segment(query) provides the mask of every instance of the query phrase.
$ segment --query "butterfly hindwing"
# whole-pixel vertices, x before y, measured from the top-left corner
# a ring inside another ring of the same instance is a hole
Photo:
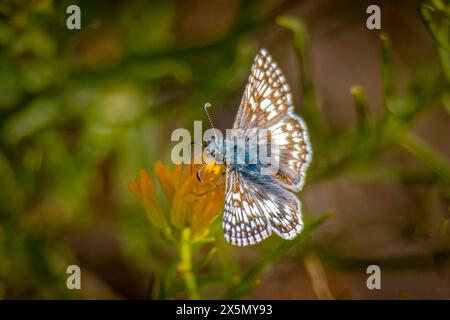
[[[252,245],[260,242],[269,236],[272,232],[272,230],[284,239],[292,239],[301,231],[303,226],[300,203],[294,194],[282,188],[277,181],[270,177],[266,178],[263,184],[254,181],[246,177],[241,173],[229,167],[227,170],[227,175],[226,196],[224,209],[223,226],[225,238],[230,244],[241,246]]]
[[[224,210],[223,211],[223,227],[225,239],[233,245],[243,246],[255,244],[265,239],[272,233],[266,216],[262,214],[258,207],[258,203],[260,199],[258,194],[254,192],[256,186],[251,185],[251,181],[246,181],[239,172],[228,167],[227,172]]]
[[[300,202],[294,194],[280,186],[277,181],[273,181],[273,183],[266,184],[263,189],[264,195],[263,210],[268,218],[271,228],[274,232],[284,239],[293,239],[303,229],[303,223]]]

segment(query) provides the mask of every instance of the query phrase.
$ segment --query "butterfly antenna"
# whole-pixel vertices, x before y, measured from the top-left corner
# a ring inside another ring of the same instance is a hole
[[[211,128],[215,130],[214,131],[215,140],[218,141],[214,126],[212,120],[208,111],[207,108],[211,107],[211,104],[209,103],[205,103],[204,108],[203,108],[206,115],[209,121]]]

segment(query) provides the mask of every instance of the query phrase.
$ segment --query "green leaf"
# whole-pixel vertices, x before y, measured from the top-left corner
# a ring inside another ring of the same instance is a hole
[[[353,86],[350,92],[353,98],[356,112],[356,124],[357,126],[355,136],[355,140],[353,150],[353,154],[354,158],[364,159],[371,154],[370,145],[371,124],[371,120],[369,114],[367,102],[363,91],[360,86]]]
[[[420,14],[423,21],[429,31],[437,43],[440,60],[443,69],[447,79],[450,81],[450,6],[448,1],[438,0],[430,0],[422,3],[420,10]]]
[[[160,294],[159,298],[163,300],[168,299],[171,295],[171,290],[172,292],[171,284],[170,286],[171,281],[176,274],[176,268],[178,261],[174,260],[168,267],[165,272],[162,279],[161,280],[161,285]]]
[[[382,46],[382,82],[383,92],[387,108],[389,103],[390,98],[394,95],[395,89],[395,80],[393,75],[392,52],[392,47],[390,39],[388,35],[384,32],[380,34]]]
[[[194,272],[196,272],[208,265],[215,256],[217,252],[217,247],[213,247],[207,254],[203,256],[203,257],[194,267]]]
[[[400,141],[401,146],[403,147],[413,155],[422,161],[426,165],[429,167],[447,183],[450,183],[450,167],[448,163],[438,154],[424,141],[418,137],[411,133],[404,135]]]

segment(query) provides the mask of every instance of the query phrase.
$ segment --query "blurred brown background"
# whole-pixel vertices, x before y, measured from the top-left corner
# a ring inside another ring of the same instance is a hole
[[[305,247],[291,251],[271,265],[247,297],[257,299],[311,299],[324,298],[351,299],[450,298],[450,225],[448,181],[399,145],[389,145],[361,167],[349,165],[346,170],[319,170],[326,167],[325,154],[333,163],[333,150],[344,153],[349,144],[346,139],[356,130],[356,112],[350,89],[357,84],[364,89],[370,113],[377,119],[386,114],[382,74],[383,57],[379,31],[366,29],[366,7],[374,3],[381,7],[382,32],[388,34],[392,45],[393,74],[399,103],[423,94],[428,105],[408,123],[408,130],[427,143],[447,170],[450,157],[450,120],[440,96],[432,97],[424,76],[413,87],[409,86],[417,75],[428,71],[448,87],[440,67],[436,43],[419,14],[422,1],[330,1],[239,1],[235,0],[189,1],[7,1],[0,4],[0,32],[1,50],[0,83],[1,127],[0,170],[2,195],[0,201],[0,298],[147,298],[149,286],[176,256],[176,252],[160,238],[126,187],[141,168],[152,170],[156,159],[170,163],[170,133],[177,127],[193,128],[192,120],[205,120],[201,106],[208,101],[212,103],[214,121],[220,129],[231,128],[254,55],[260,47],[266,47],[283,70],[293,93],[297,112],[303,116],[305,98],[298,55],[292,33],[277,23],[277,17],[284,15],[300,19],[307,25],[310,45],[305,58],[327,133],[327,144],[318,144],[313,132],[314,156],[310,179],[301,195],[306,218],[313,218],[331,210],[334,215],[315,231]],[[260,246],[248,248],[232,248],[220,243],[220,259],[215,268],[239,275],[273,247],[274,238]],[[70,293],[65,287],[65,266],[77,263],[82,269],[82,291]],[[82,30],[70,31],[65,28],[65,8],[72,3],[81,6]],[[380,265],[382,290],[368,290],[366,268],[372,264]],[[224,289],[204,289],[203,298],[217,298]],[[316,125],[306,118],[309,127]]]

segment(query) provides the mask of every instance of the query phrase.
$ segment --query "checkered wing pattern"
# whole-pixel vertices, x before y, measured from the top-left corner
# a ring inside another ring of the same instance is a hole
[[[242,177],[241,173],[228,167],[226,177],[225,203],[223,213],[223,227],[225,239],[230,243],[234,245],[241,246],[253,245],[267,238],[271,233],[271,229],[268,221],[268,217],[264,215],[260,208],[263,201],[262,196],[258,191],[258,186],[249,180]]]
[[[229,243],[239,246],[244,246],[256,244],[268,237],[273,231],[281,237],[285,239],[292,239],[301,231],[303,226],[300,203],[295,195],[278,185],[264,186],[260,185],[249,179],[244,178],[241,173],[229,168],[227,170],[226,194],[225,205],[223,215],[223,227],[225,238]]]
[[[307,129],[302,119],[294,113],[294,108],[289,87],[280,69],[265,49],[261,49],[256,56],[233,127],[235,129],[264,128],[268,130],[268,140],[276,145],[279,168],[278,172],[273,176],[285,186],[295,191],[300,191],[303,185],[307,167],[310,163],[312,154]]]
[[[271,177],[263,177],[259,180],[250,178],[244,172],[240,172],[233,168],[227,168],[227,180],[223,224],[225,237],[227,241],[235,245],[243,246],[258,243],[270,235],[272,230],[284,239],[292,239],[300,232],[303,226],[300,203],[295,195],[286,189],[298,191],[302,188],[307,168],[311,160],[311,149],[306,127],[302,119],[294,113],[294,108],[289,87],[280,69],[265,49],[261,49],[256,56],[241,102],[234,124],[233,129],[242,129],[246,132],[251,129],[267,129],[268,140],[264,143],[270,143],[271,157],[277,160],[278,167]]]

